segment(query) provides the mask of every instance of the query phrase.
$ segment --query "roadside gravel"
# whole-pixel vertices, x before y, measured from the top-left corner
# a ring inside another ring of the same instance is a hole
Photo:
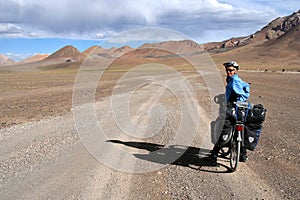
[[[113,119],[109,111],[109,97],[97,103],[97,117],[104,123],[107,139],[106,143],[110,143],[115,148],[121,151],[129,152],[132,157],[137,158],[137,163],[147,163],[162,164],[163,168],[143,173],[134,173],[113,169],[98,161],[83,144],[77,130],[71,113],[58,117],[51,117],[38,121],[26,123],[0,129],[0,199],[299,199],[299,161],[297,157],[299,149],[298,139],[300,135],[295,132],[297,125],[297,120],[287,122],[290,127],[284,126],[286,117],[297,119],[297,107],[293,108],[298,101],[294,92],[297,88],[297,82],[288,82],[290,89],[285,91],[289,97],[290,104],[281,104],[285,100],[271,91],[270,87],[279,87],[277,84],[261,87],[261,79],[266,80],[267,75],[263,77],[250,72],[246,78],[250,81],[256,80],[252,85],[254,91],[252,101],[264,103],[268,110],[267,119],[262,137],[257,150],[249,153],[250,158],[249,162],[240,164],[237,173],[228,173],[229,163],[227,159],[218,159],[217,164],[209,162],[204,158],[207,154],[209,149],[202,149],[204,137],[198,133],[189,146],[174,143],[167,148],[180,152],[183,148],[187,148],[186,152],[173,162],[165,164],[163,160],[169,156],[168,151],[161,151],[153,157],[149,156],[153,152],[166,147],[172,138],[180,120],[178,109],[178,101],[172,97],[172,92],[161,96],[149,92],[151,87],[145,87],[135,92],[132,104],[132,113],[137,123],[144,124],[148,121],[149,114],[140,111],[145,108],[151,107],[153,102],[160,103],[167,107],[167,123],[157,135],[146,139],[136,138],[119,134],[113,124],[109,123]],[[116,157],[108,157],[120,166],[132,166],[137,170],[142,170],[142,165],[127,162],[119,153]],[[103,149],[103,155],[111,155],[110,149]],[[203,86],[198,88],[200,94],[205,94]],[[298,76],[290,75],[289,80],[297,80]],[[270,80],[281,78],[269,75]],[[197,99],[204,100],[208,96],[202,96]],[[287,133],[283,138],[280,133]],[[154,116],[161,116],[154,112]],[[150,101],[143,99],[149,97]]]

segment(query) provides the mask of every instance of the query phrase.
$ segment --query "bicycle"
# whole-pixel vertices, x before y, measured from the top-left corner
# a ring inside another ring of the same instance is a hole
[[[244,138],[244,134],[246,118],[248,113],[249,105],[249,103],[245,102],[235,102],[234,105],[236,106],[235,111],[235,123],[230,135],[228,136],[230,137],[229,144],[226,146],[221,148],[220,152],[222,156],[228,156],[229,154],[230,164],[230,168],[232,172],[236,171],[239,161],[241,151],[241,147],[245,147]]]

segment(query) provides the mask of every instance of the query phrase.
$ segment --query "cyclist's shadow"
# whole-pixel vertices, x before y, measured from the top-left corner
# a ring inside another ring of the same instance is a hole
[[[106,141],[117,144],[120,144],[134,148],[146,150],[148,151],[148,154],[133,154],[136,158],[145,160],[161,164],[169,164],[187,167],[197,170],[206,172],[219,173],[229,173],[230,169],[225,165],[209,160],[207,156],[211,150],[205,149],[201,149],[196,147],[176,145],[172,145],[166,146],[154,143],[140,142],[131,141],[111,140]],[[224,170],[220,170],[220,167],[226,168]],[[216,167],[209,169],[206,167]],[[218,167],[218,169],[215,168]]]
[[[230,168],[223,164],[212,161],[209,159],[210,149],[201,149],[196,147],[177,145],[173,145],[165,146],[160,144],[141,142],[130,141],[112,140],[108,140],[108,142],[125,145],[130,147],[135,148],[146,150],[150,153],[146,154],[132,154],[137,158],[161,164],[169,164],[183,166],[202,171],[216,173],[227,173],[231,172]],[[216,143],[219,137],[224,124],[226,112],[226,107],[224,106],[225,98],[225,94],[220,94],[214,97],[214,102],[219,105],[219,114],[215,121],[211,122],[211,141],[214,145]],[[214,170],[213,168],[209,169],[206,167],[216,167],[216,166],[225,168],[225,170],[216,169]]]
[[[212,121],[210,125],[211,129],[211,141],[214,145],[215,144],[217,143],[224,125],[226,116],[226,107],[225,98],[225,94],[220,94],[214,97],[214,102],[219,105],[219,111],[218,116],[215,121]]]

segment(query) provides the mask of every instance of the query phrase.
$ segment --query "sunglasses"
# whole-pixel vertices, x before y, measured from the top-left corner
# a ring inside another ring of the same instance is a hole
[[[226,69],[226,72],[231,72],[235,71],[235,69]]]

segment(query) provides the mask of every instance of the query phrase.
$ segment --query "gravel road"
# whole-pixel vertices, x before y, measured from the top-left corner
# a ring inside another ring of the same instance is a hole
[[[61,117],[52,117],[44,120],[17,125],[6,128],[0,130],[0,199],[283,199],[282,194],[244,162],[240,164],[237,173],[228,173],[229,163],[227,159],[219,159],[217,164],[209,162],[204,158],[212,144],[207,143],[207,131],[210,122],[208,105],[206,101],[209,97],[204,83],[194,82],[193,88],[196,92],[196,99],[204,104],[196,106],[191,94],[183,92],[185,86],[183,80],[165,75],[161,75],[159,83],[151,84],[151,76],[143,77],[143,84],[137,88],[135,83],[132,92],[121,89],[111,97],[106,98],[95,104],[95,116],[98,121],[96,125],[100,127],[100,132],[94,133],[94,127],[89,127],[94,120],[88,120],[92,113],[87,113],[74,120],[74,112]],[[91,106],[87,104],[75,108],[82,113]],[[119,88],[131,88],[122,83],[119,83]],[[86,133],[82,133],[82,127],[86,123]],[[187,131],[182,135],[178,134],[179,130]],[[130,99],[130,104],[124,103],[126,99]],[[185,108],[190,115],[185,115]],[[129,106],[131,111],[126,112]],[[190,80],[195,80],[190,76]],[[127,121],[129,116],[131,121]]]

